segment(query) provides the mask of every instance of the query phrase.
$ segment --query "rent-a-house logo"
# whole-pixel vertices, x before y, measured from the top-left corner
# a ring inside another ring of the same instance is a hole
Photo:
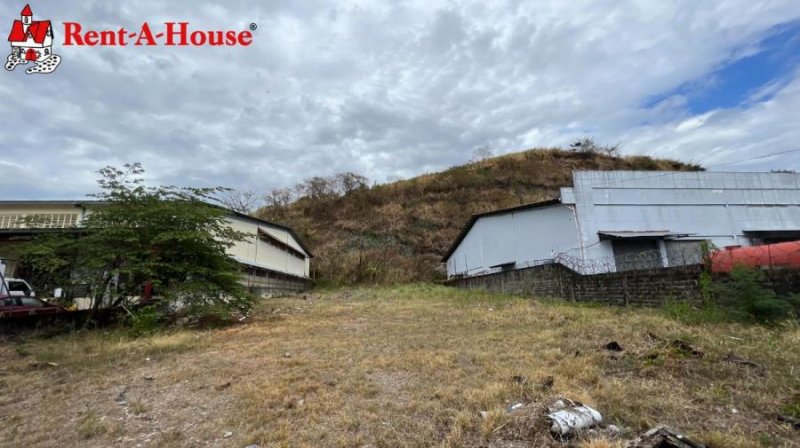
[[[197,47],[206,46],[218,47],[223,46],[250,46],[253,42],[253,33],[257,28],[256,23],[251,23],[248,30],[192,30],[189,22],[166,22],[153,27],[145,21],[137,31],[124,28],[100,30],[87,29],[79,22],[64,22],[64,46],[92,47],[97,46],[111,47],[122,46],[175,46],[180,47],[193,46]],[[14,20],[8,40],[11,45],[11,54],[7,57],[6,70],[12,71],[19,65],[36,63],[25,71],[29,74],[53,72],[61,62],[61,57],[54,54],[52,49],[54,40],[53,26],[50,20],[34,21],[31,7],[27,4],[22,11],[20,20]]]
[[[4,69],[11,71],[21,64],[36,64],[26,70],[27,74],[40,73],[44,74],[53,72],[61,62],[61,57],[52,53],[53,39],[53,28],[50,20],[34,21],[32,10],[27,4],[21,12],[21,20],[14,20],[8,39],[11,45],[11,53],[8,57]]]

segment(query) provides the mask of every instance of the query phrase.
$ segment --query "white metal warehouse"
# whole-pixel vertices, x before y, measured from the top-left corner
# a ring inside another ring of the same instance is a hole
[[[665,267],[699,262],[701,242],[707,241],[717,247],[754,245],[800,239],[800,174],[791,173],[594,171],[574,171],[573,186],[561,188],[557,199],[474,215],[469,221],[442,260],[446,264],[448,276],[469,276],[554,262],[562,263],[581,273],[611,272],[644,267]]]
[[[228,250],[228,255],[242,266],[241,282],[254,292],[268,294],[302,291],[311,287],[310,268],[312,253],[291,228],[228,210],[227,222],[232,228],[248,235],[247,240],[238,242]],[[103,206],[100,201],[46,201],[0,201],[0,269],[9,277],[24,275],[13,254],[15,247],[46,229],[39,226],[30,229],[26,224],[28,218],[38,218],[47,223],[46,228],[77,229],[93,208]]]

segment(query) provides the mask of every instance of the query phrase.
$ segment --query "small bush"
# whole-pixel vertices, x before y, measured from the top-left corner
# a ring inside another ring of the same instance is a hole
[[[731,271],[729,280],[715,283],[713,289],[718,303],[726,308],[730,314],[743,321],[753,321],[763,323],[772,323],[794,317],[796,308],[798,303],[797,296],[783,297],[779,296],[772,290],[763,285],[764,276],[761,271],[744,266],[738,265]]]
[[[96,436],[105,434],[109,432],[109,427],[103,420],[94,413],[90,412],[81,418],[80,422],[77,429],[78,434],[81,439],[86,440],[90,439]]]
[[[155,306],[148,306],[139,309],[133,312],[129,316],[129,334],[133,337],[140,337],[149,335],[154,333],[159,329],[161,320],[161,313],[157,310]]]

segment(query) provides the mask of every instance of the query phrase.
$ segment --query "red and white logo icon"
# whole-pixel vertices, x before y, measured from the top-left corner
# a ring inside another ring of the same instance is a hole
[[[13,71],[18,65],[31,63],[36,64],[26,70],[27,75],[39,73],[44,74],[53,73],[61,62],[61,57],[52,53],[52,49],[54,38],[52,25],[50,20],[34,21],[32,10],[28,4],[21,12],[21,20],[14,20],[8,40],[11,45],[11,53],[8,57],[5,66],[6,71]]]

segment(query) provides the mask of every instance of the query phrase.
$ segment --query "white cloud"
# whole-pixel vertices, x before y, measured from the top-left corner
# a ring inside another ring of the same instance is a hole
[[[396,175],[405,177],[466,161],[475,147],[489,145],[499,152],[562,144],[587,133],[610,143],[622,142],[624,150],[719,163],[778,150],[799,139],[794,125],[800,106],[797,79],[769,86],[741,107],[694,117],[686,109],[686,99],[675,95],[650,108],[642,107],[649,99],[701,78],[735,57],[749,53],[772,26],[800,18],[795,0],[753,2],[746,0],[660,2],[642,1],[601,3],[596,1],[502,2],[371,1],[329,2],[315,1],[249,2],[153,1],[125,2],[40,0],[33,13],[56,22],[78,20],[88,27],[137,27],[142,21],[189,20],[194,28],[242,28],[257,22],[256,43],[249,48],[56,48],[65,60],[55,74],[36,77],[4,72],[0,92],[0,169],[7,173],[9,164],[25,167],[22,174],[0,178],[0,197],[77,197],[93,187],[93,171],[106,164],[142,161],[155,181],[177,184],[217,184],[262,190],[344,170],[360,172],[380,181]],[[9,21],[18,14],[19,5],[5,3],[0,12]],[[780,161],[781,168],[796,163],[790,154]]]
[[[767,100],[750,104],[744,109],[719,110],[673,123],[665,123],[655,126],[645,126],[634,129],[625,135],[625,140],[631,147],[650,148],[652,153],[687,158],[702,162],[711,169],[763,171],[773,169],[791,169],[800,171],[800,153],[796,152],[773,157],[735,163],[763,155],[800,148],[800,129],[796,125],[800,120],[800,72],[792,80]]]

